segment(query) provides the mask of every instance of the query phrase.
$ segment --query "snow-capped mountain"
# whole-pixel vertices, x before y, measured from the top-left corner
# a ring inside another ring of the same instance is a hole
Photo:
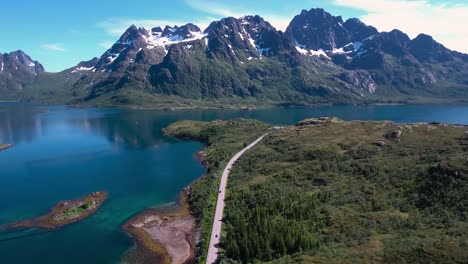
[[[422,34],[413,40],[399,30],[381,32],[355,18],[344,21],[340,16],[334,16],[321,9],[304,10],[293,18],[285,32],[278,31],[270,23],[259,16],[229,17],[213,22],[203,31],[196,25],[169,26],[147,29],[131,25],[106,52],[99,57],[83,62],[58,74],[49,74],[47,78],[34,78],[44,76],[42,66],[28,57],[17,56],[18,66],[33,77],[36,91],[51,83],[60,83],[61,93],[72,94],[72,102],[82,102],[110,100],[110,104],[127,104],[133,94],[155,97],[162,95],[177,96],[183,98],[209,100],[236,97],[292,103],[300,102],[309,103],[348,103],[390,100],[410,100],[414,97],[452,96],[456,98],[468,98],[468,55],[449,50],[429,36]],[[0,62],[3,66],[0,73],[12,71],[12,59],[2,55]],[[135,98],[132,104],[139,104]],[[450,87],[450,93],[444,87]]]
[[[270,57],[276,55],[283,50],[290,50],[291,46],[289,41],[284,34],[278,31],[268,22],[259,16],[245,16],[237,19],[232,17],[213,22],[205,31],[208,42],[208,52],[210,56],[217,57],[228,58],[232,61],[244,63],[247,61],[261,59],[262,56]]]
[[[200,28],[192,24],[171,27],[167,25],[163,31],[160,27],[156,27],[149,30],[144,28],[138,28],[134,25],[128,28],[116,43],[97,60],[87,62],[87,65],[78,65],[70,71],[75,72],[105,72],[110,73],[117,70],[123,70],[131,64],[135,63],[156,64],[160,62],[168,52],[168,49],[173,45],[181,43],[186,43],[197,40],[203,39],[206,35],[201,32]]]

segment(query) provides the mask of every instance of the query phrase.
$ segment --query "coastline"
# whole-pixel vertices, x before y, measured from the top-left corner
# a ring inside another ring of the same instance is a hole
[[[223,105],[210,105],[204,106],[200,105],[186,106],[170,106],[158,107],[131,105],[91,105],[69,104],[63,104],[66,106],[79,109],[82,108],[114,108],[119,109],[142,110],[174,111],[193,110],[235,110],[250,111],[260,109],[269,109],[292,108],[314,108],[321,107],[344,106],[388,106],[411,105],[443,105],[447,104],[458,105],[468,105],[468,101],[462,100],[448,100],[408,101],[389,101],[391,102],[381,101],[364,102],[348,103],[318,103],[314,104],[304,103],[293,103],[295,102],[287,103],[282,102],[260,103],[247,105],[231,104],[227,103]],[[62,105],[62,104],[46,104],[49,105]]]
[[[122,259],[123,263],[143,263],[178,264],[187,264],[194,263],[198,254],[198,249],[197,245],[200,235],[198,221],[192,213],[191,207],[188,201],[192,185],[207,175],[207,172],[180,191],[176,202],[172,205],[159,207],[152,209],[147,209],[138,213],[125,222],[122,226],[122,230],[129,234],[135,241],[136,246],[125,254]],[[205,160],[206,156],[202,149],[192,155],[209,171],[209,167]],[[175,248],[167,238],[172,238],[178,235],[179,240],[178,244],[180,248]],[[162,130],[165,136],[170,136],[165,128]],[[156,231],[151,234],[151,228]],[[164,228],[166,232],[160,232]],[[180,244],[180,237],[182,241]]]
[[[186,264],[193,263],[197,255],[196,249],[196,245],[198,238],[198,229],[195,217],[191,213],[188,201],[188,196],[190,192],[190,187],[185,187],[179,194],[178,200],[175,205],[146,210],[137,214],[125,223],[121,228],[126,232],[135,240],[136,247],[128,252],[123,258],[124,263],[130,263],[139,262],[137,263]]]
[[[318,103],[296,102],[266,101],[248,101],[243,103],[235,101],[209,102],[211,101],[194,102],[190,102],[183,105],[177,103],[161,105],[152,105],[142,104],[144,105],[129,104],[125,105],[121,104],[98,104],[76,103],[75,104],[63,102],[59,103],[55,102],[27,101],[3,101],[3,103],[31,103],[45,106],[62,105],[77,109],[84,108],[113,108],[122,109],[145,110],[150,110],[171,111],[204,109],[205,110],[240,110],[249,111],[257,109],[293,108],[301,108],[299,107],[310,108],[332,106],[374,106],[409,105],[442,105],[447,104],[468,105],[468,100],[452,99],[420,98],[400,99],[396,98],[393,100],[371,100],[359,102],[326,102]]]

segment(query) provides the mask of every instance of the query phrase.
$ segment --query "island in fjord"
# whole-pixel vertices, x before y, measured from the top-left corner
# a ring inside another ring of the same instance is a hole
[[[10,144],[0,144],[0,151],[2,151],[10,148],[14,145]]]
[[[468,230],[466,220],[468,209],[466,194],[468,190],[468,132],[464,126],[431,123],[401,124],[385,121],[360,121],[348,122],[335,118],[316,118],[302,121],[293,126],[276,127],[254,120],[241,119],[209,122],[179,121],[165,129],[166,134],[180,138],[201,140],[208,145],[197,156],[201,157],[209,172],[185,190],[188,206],[181,215],[173,214],[168,218],[155,211],[140,215],[130,224],[139,246],[143,245],[149,254],[166,256],[164,263],[185,263],[168,254],[187,247],[186,243],[163,240],[153,235],[165,229],[173,234],[181,234],[185,238],[196,239],[198,264],[206,261],[221,174],[232,156],[260,136],[269,133],[263,140],[237,160],[230,171],[218,253],[217,258],[224,263],[356,263],[460,263],[468,258],[465,248]],[[191,214],[196,218],[197,227],[188,229],[178,223]]]
[[[11,224],[6,225],[6,229],[13,228],[37,228],[54,229],[80,221],[94,214],[101,206],[108,197],[108,192],[94,192],[86,196],[72,200],[60,202],[55,206],[46,214],[33,219],[19,221]]]

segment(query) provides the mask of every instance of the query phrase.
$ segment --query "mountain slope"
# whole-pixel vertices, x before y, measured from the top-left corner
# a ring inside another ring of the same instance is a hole
[[[0,98],[3,100],[12,100],[16,99],[18,93],[22,91],[26,86],[34,81],[37,75],[45,71],[43,66],[39,62],[35,61],[22,51],[20,50],[10,53],[0,54]]]
[[[468,55],[449,50],[429,36],[422,34],[412,40],[402,31],[381,32],[355,18],[344,21],[340,16],[334,16],[321,9],[304,10],[293,19],[285,32],[278,31],[268,22],[259,16],[229,17],[213,22],[203,31],[193,23],[180,26],[147,29],[130,26],[114,45],[101,56],[56,74],[36,72],[20,85],[9,80],[24,80],[19,73],[2,82],[9,91],[8,95],[15,94],[24,100],[31,100],[89,105],[124,105],[154,107],[175,104],[179,107],[191,107],[195,105],[232,104],[313,104],[352,103],[446,101],[468,101]]]

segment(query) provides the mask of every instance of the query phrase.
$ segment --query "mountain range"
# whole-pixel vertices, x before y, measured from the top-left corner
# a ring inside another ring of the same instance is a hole
[[[448,49],[428,35],[422,34],[413,39],[397,29],[390,32],[381,32],[355,18],[344,21],[341,16],[334,16],[321,9],[304,10],[292,19],[285,32],[277,30],[260,16],[229,17],[213,22],[203,31],[192,23],[180,26],[146,29],[132,25],[104,54],[57,73],[46,72],[41,64],[20,51],[0,55],[0,99],[87,105],[161,107],[170,106],[185,107],[205,105],[246,104],[306,105],[317,104],[394,103],[429,102],[468,102],[468,55]]]

